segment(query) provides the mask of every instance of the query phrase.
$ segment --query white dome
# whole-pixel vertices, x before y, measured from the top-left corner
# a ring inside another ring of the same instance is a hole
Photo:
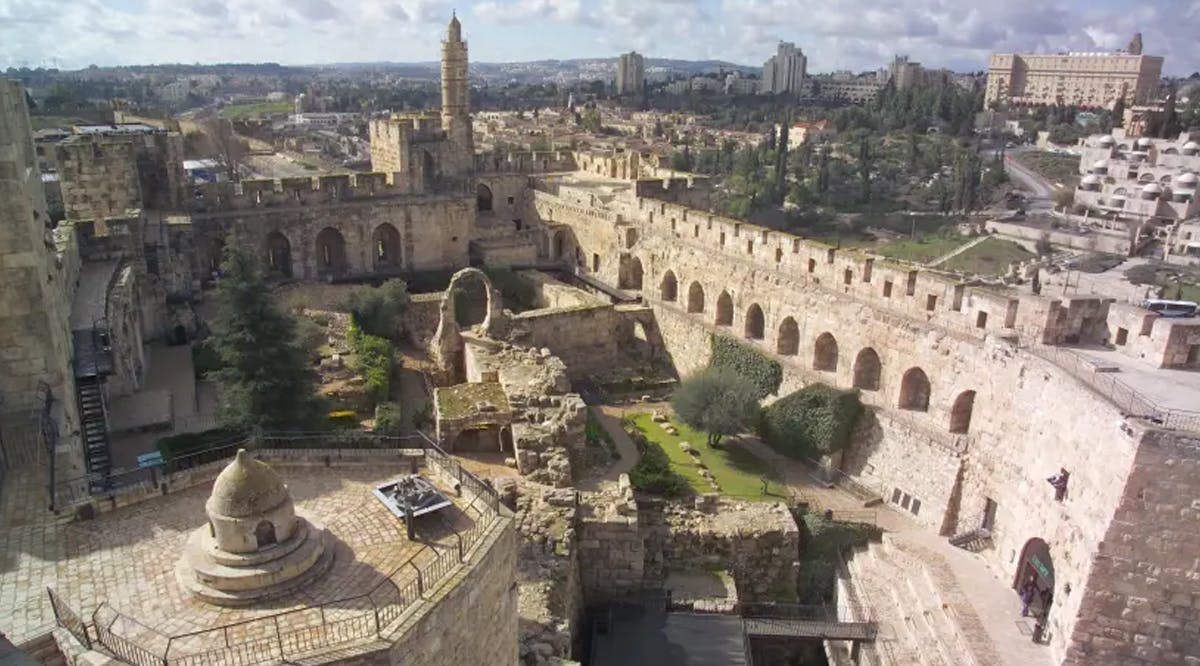
[[[1093,185],[1100,184],[1100,180],[1099,177],[1093,174],[1090,174],[1085,176],[1081,179],[1081,183],[1087,185]]]
[[[1149,183],[1142,188],[1142,194],[1161,194],[1163,190],[1162,190],[1161,186],[1156,183]]]
[[[1200,151],[1200,144],[1194,141],[1187,141],[1182,148],[1183,150],[1188,151]]]
[[[1189,172],[1178,176],[1175,180],[1175,184],[1183,186],[1193,188],[1197,185],[1198,179],[1197,174]]]
[[[1102,146],[1110,146],[1114,144],[1115,140],[1113,136],[1109,135],[1103,135],[1097,142]]]
[[[1136,144],[1139,147],[1148,147],[1152,145],[1152,141],[1148,138],[1145,137],[1137,139]]]
[[[1107,169],[1108,165],[1106,160],[1101,159],[1096,161],[1092,166],[1093,169]]]

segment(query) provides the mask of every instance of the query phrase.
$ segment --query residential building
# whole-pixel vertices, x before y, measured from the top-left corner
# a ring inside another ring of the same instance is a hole
[[[724,90],[725,94],[736,95],[748,95],[758,93],[760,81],[757,79],[744,77],[737,73],[732,73],[726,76]]]
[[[807,58],[792,42],[780,42],[777,49],[777,53],[765,62],[763,68],[762,85],[759,91],[763,94],[783,94],[787,93],[796,94],[800,93],[805,79]]]
[[[644,93],[645,72],[644,57],[635,51],[621,55],[617,66],[616,89],[618,95],[640,95]]]
[[[1058,104],[1097,108],[1111,108],[1119,97],[1128,106],[1152,102],[1158,95],[1164,57],[1123,52],[1101,53],[1030,54],[996,53],[990,57],[985,103],[1007,105],[1049,105]]]

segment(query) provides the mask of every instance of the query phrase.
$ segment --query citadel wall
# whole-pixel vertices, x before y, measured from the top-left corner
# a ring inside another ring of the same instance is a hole
[[[129,211],[147,208],[174,208],[180,206],[182,189],[185,181],[182,168],[182,138],[179,134],[162,132],[130,135],[75,135],[57,145],[55,149],[62,186],[64,209],[68,220],[93,219],[128,215]]]
[[[861,433],[846,457],[846,469],[890,501],[896,489],[922,502],[915,518],[941,534],[959,533],[980,526],[989,500],[997,504],[989,561],[1006,577],[1014,577],[1026,541],[1038,537],[1050,544],[1058,585],[1085,586],[1094,553],[1105,537],[1137,448],[1119,429],[1125,415],[1059,368],[1024,349],[1026,345],[1106,339],[1108,301],[1081,299],[1062,301],[1018,296],[1001,288],[971,287],[948,279],[655,200],[621,200],[611,207],[588,205],[589,192],[561,187],[558,196],[536,190],[531,200],[532,213],[550,225],[549,234],[565,230],[584,256],[600,256],[596,278],[615,284],[621,279],[619,256],[639,266],[642,294],[654,309],[667,350],[683,375],[706,365],[711,334],[736,336],[782,362],[786,376],[780,395],[815,380],[859,391],[877,415],[874,432]],[[1082,595],[1057,594],[1049,630],[1054,652],[1061,657],[1074,626]],[[1072,475],[1067,499],[1058,503],[1045,479],[1065,467]]]

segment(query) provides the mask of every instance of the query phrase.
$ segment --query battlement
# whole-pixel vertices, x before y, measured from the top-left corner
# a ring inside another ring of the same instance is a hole
[[[488,153],[475,154],[475,171],[480,174],[501,173],[540,173],[570,171],[576,170],[576,163],[574,153],[568,150],[559,150],[555,151],[542,151],[512,152],[502,156]]]
[[[412,142],[440,140],[446,138],[441,122],[441,117],[438,112],[422,111],[423,112],[396,113],[386,118],[372,119],[369,124],[369,141],[374,146],[378,142]]]
[[[271,207],[316,205],[404,196],[433,194],[404,178],[396,176],[394,184],[388,184],[388,174],[379,172],[367,173],[327,175],[312,177],[244,180],[237,184],[226,182],[201,184],[188,204],[189,210],[196,212],[210,212]],[[457,192],[459,188],[441,187],[438,191],[446,193]],[[440,185],[452,185],[443,181]]]

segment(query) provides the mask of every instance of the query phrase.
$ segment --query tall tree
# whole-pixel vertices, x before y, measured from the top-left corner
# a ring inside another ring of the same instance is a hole
[[[859,164],[860,186],[860,201],[865,204],[870,202],[871,196],[871,159],[869,143],[869,136],[865,134],[860,139],[858,160]]]
[[[705,432],[709,446],[717,446],[722,437],[751,430],[756,424],[760,411],[753,382],[731,370],[723,368],[710,368],[697,375],[685,379],[672,396],[672,406],[679,418],[693,428]]]
[[[236,428],[259,427],[282,430],[298,430],[315,423],[314,414],[319,414],[314,388],[315,377],[306,354],[296,342],[296,323],[272,301],[256,262],[250,252],[229,242],[217,293],[218,308],[212,345],[220,358],[222,367],[217,374],[221,398],[218,415],[223,424]]]

